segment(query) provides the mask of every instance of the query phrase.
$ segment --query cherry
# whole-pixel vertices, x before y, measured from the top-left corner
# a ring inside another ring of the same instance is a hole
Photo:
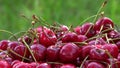
[[[12,67],[16,64],[21,62],[18,60],[14,60],[11,64]]]
[[[88,45],[102,45],[106,44],[106,41],[105,41],[101,38],[93,40],[92,40],[88,42]]]
[[[111,55],[112,57],[117,58],[118,54],[118,47],[114,44],[106,44],[102,46],[103,49],[108,51]]]
[[[81,35],[81,26],[78,26],[74,28],[74,32],[79,35]]]
[[[12,68],[8,62],[4,60],[0,60],[0,68]]]
[[[10,41],[8,40],[4,40],[0,41],[0,49],[5,50],[7,50],[8,44]]]
[[[93,48],[95,49],[91,49],[90,52],[90,57],[89,55],[90,59],[95,60],[104,61],[109,58],[106,52],[105,51],[105,50],[98,48]]]
[[[85,35],[78,35],[78,42],[83,42],[88,39]]]
[[[52,64],[52,68],[59,68],[64,64]]]
[[[95,25],[95,30],[98,31],[100,31],[102,27],[103,25],[103,27],[102,31],[108,29],[112,27],[113,29],[114,25],[111,19],[106,17],[101,17],[103,18],[98,19],[95,24],[94,27]],[[108,32],[112,30],[107,30],[109,31],[105,31]]]
[[[82,49],[82,54],[80,55],[83,55],[79,57],[83,59],[86,58],[88,55],[89,57],[90,51],[91,49],[96,48],[94,46],[90,45],[85,45],[87,46],[83,46]]]
[[[66,43],[61,49],[59,55],[61,61],[64,62],[72,62],[77,59],[77,58],[79,55],[78,56],[79,52],[79,48],[76,44],[72,43]]]
[[[76,68],[76,66],[72,64],[65,64],[60,67],[61,68]]]
[[[63,25],[62,25],[61,24],[60,29],[62,32],[70,30],[69,29],[67,26]]]
[[[24,36],[20,38],[18,38],[18,41],[24,44],[23,40],[21,39],[23,38],[28,45],[32,42],[32,39],[31,38],[27,36]]]
[[[23,45],[18,45],[20,46],[16,46],[13,51],[21,56],[23,56],[27,58],[28,58],[30,54],[27,48]],[[21,60],[24,58],[17,56],[19,55],[13,54],[15,55],[10,55],[14,57],[11,58]]]
[[[51,46],[50,46],[47,48],[46,55],[48,61],[57,61],[59,59],[59,55],[60,47],[58,46],[53,45]]]
[[[118,59],[114,58],[109,58],[108,60],[107,58],[107,62],[112,66],[109,68],[120,68],[120,63]]]
[[[77,42],[78,41],[78,37],[76,33],[72,32],[69,32],[65,34],[62,36],[62,42],[66,43],[67,42]]]
[[[118,42],[120,39],[120,33],[116,31],[110,31],[108,34],[108,38],[111,38],[114,43]],[[116,39],[117,38],[119,39]],[[114,39],[115,39],[115,40],[114,41]]]
[[[42,63],[40,64],[35,68],[52,68],[50,64],[46,63]]]
[[[14,64],[12,68],[31,68],[28,63],[20,62],[18,63],[16,63],[15,66]]]
[[[88,63],[88,64],[86,68],[104,68],[106,67],[102,64],[97,62],[92,62]]]
[[[37,66],[38,64],[39,66],[39,63],[33,62],[29,64],[31,68],[36,68]]]
[[[57,42],[57,38],[54,32],[51,30],[47,28],[43,27],[41,32],[38,33],[39,37],[39,43],[47,47],[51,45],[53,45]]]
[[[46,56],[46,47],[40,44],[33,44],[31,47],[32,53],[33,51],[34,56],[37,61],[44,60]]]
[[[9,42],[8,46],[8,50],[9,49],[15,50],[13,49],[17,46],[19,46],[19,42],[15,41],[11,41],[13,42]]]
[[[119,41],[117,42],[116,43],[116,44],[120,52],[120,41]]]
[[[86,23],[82,25],[81,28],[81,33],[82,35],[86,35],[88,38],[93,37],[96,33],[95,29],[94,31],[94,27],[93,23]]]

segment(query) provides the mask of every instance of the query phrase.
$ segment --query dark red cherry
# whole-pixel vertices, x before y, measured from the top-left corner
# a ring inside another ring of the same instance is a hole
[[[86,35],[88,38],[93,37],[96,33],[95,29],[94,31],[94,27],[93,23],[86,23],[82,25],[81,28],[81,33],[82,35]]]
[[[87,66],[86,68],[104,68],[106,67],[102,64],[97,62],[90,62]]]
[[[51,46],[50,46],[47,48],[46,55],[48,61],[57,61],[59,59],[59,55],[60,47],[58,46],[53,45]]]
[[[88,39],[85,35],[78,35],[78,42],[83,42]]]
[[[32,53],[33,51],[34,56],[37,61],[44,60],[46,56],[46,47],[40,44],[33,44],[31,47]]]
[[[62,42],[66,43],[67,42],[77,42],[78,41],[78,37],[76,33],[72,32],[69,32],[65,34],[62,36]]]
[[[41,32],[38,33],[39,37],[39,43],[47,47],[51,45],[53,45],[57,42],[57,38],[54,32],[51,30],[45,27],[43,27]]]
[[[103,49],[108,51],[111,55],[112,57],[117,58],[119,51],[117,45],[113,44],[106,44],[102,46]]]
[[[76,68],[76,66],[72,64],[65,64],[60,67],[61,68]]]
[[[42,63],[40,64],[35,68],[52,68],[50,64],[46,63]]]
[[[94,46],[90,45],[85,45],[87,46],[83,46],[82,49],[82,54],[80,55],[83,55],[79,57],[83,59],[86,58],[88,55],[89,57],[90,51],[91,49],[96,48]]]
[[[103,45],[107,43],[106,41],[105,41],[101,38],[93,40],[92,40],[88,42],[88,45]]]
[[[109,58],[108,55],[105,50],[98,48],[93,48],[95,49],[91,49],[90,52],[90,56],[89,56],[91,60],[93,60],[104,61]]]
[[[5,50],[7,50],[8,44],[10,41],[8,40],[4,40],[0,41],[0,49]]]
[[[15,64],[15,66],[14,64],[12,68],[30,68],[30,65],[28,63],[20,62],[18,63]]]
[[[12,57],[14,59],[22,60],[23,59],[23,55],[25,57],[28,58],[30,54],[27,48],[26,48],[26,46],[22,45],[16,46],[13,51],[16,53],[17,53],[17,54],[12,55],[13,57]],[[20,55],[20,56],[17,56]],[[22,57],[19,57],[22,56]],[[17,55],[17,54],[19,54]]]
[[[9,42],[8,47],[8,49],[10,49],[14,50],[15,47],[20,45],[20,43],[16,41],[11,41],[13,42]]]
[[[0,68],[12,68],[8,62],[4,60],[0,60]]]
[[[17,39],[19,40],[18,41],[24,44],[23,40],[21,39],[23,38],[28,45],[32,42],[32,39],[30,37],[26,36],[22,37]]]
[[[74,28],[74,32],[79,35],[81,35],[81,26],[78,26]]]
[[[77,58],[79,55],[78,56],[79,52],[79,48],[76,44],[72,43],[68,43],[64,45],[61,49],[59,55],[61,61],[64,62],[72,62],[77,59]]]
[[[101,17],[103,18],[98,19],[95,24],[95,30],[100,31],[102,29],[102,31],[107,29],[115,27],[114,26],[113,21],[109,18],[105,17]],[[111,31],[110,29],[109,31],[105,31],[107,32]],[[102,26],[103,26],[104,27],[102,27]]]

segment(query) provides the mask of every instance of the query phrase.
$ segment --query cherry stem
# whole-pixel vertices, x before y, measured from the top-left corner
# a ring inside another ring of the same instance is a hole
[[[11,49],[9,49],[9,51],[18,56],[22,58],[22,59],[31,60],[25,57],[20,55]]]
[[[35,62],[37,63],[37,61],[35,57],[34,56],[34,55],[29,46],[22,37],[22,41],[23,41],[25,45],[28,49],[32,56]]]
[[[17,34],[25,33],[25,31],[21,31],[21,32],[16,33],[8,38],[9,40],[13,38],[13,37],[19,35]]]
[[[17,41],[17,37],[11,32],[6,30],[0,30],[0,32],[5,32],[11,34]]]
[[[83,66],[88,57],[87,55],[81,64],[79,68],[83,68]]]
[[[98,11],[93,21],[94,24],[96,20],[99,14],[99,12],[100,14],[103,8],[104,8],[108,1],[109,0],[105,0],[102,4],[98,10]]]

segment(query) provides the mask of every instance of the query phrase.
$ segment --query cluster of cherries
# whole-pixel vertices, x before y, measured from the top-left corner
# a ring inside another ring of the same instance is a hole
[[[114,24],[112,20],[106,17],[100,17],[94,24],[89,22],[85,23],[81,26],[78,26],[74,28],[68,28],[68,27],[64,25],[56,26],[51,26],[50,28],[43,26],[38,27],[33,29],[31,29],[23,36],[17,39],[17,41],[3,40],[0,41],[0,68],[2,67],[3,68],[120,68],[120,51],[119,53],[120,47],[120,33],[114,28]]]

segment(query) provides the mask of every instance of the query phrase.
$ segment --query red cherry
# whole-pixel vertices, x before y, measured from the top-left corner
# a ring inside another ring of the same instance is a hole
[[[44,60],[46,56],[46,47],[40,44],[33,44],[31,47],[32,53],[33,51],[34,56],[37,61]]]
[[[111,55],[112,57],[117,58],[118,54],[118,47],[114,44],[106,44],[102,46],[103,49],[108,51]]]
[[[81,26],[78,26],[74,28],[74,32],[79,35],[81,35]]]
[[[90,52],[90,56],[89,56],[91,60],[93,60],[104,61],[109,58],[106,52],[105,51],[105,50],[98,48],[93,48],[95,49],[91,49]]]
[[[95,29],[94,31],[94,27],[93,23],[86,23],[82,25],[81,28],[81,33],[82,35],[86,35],[88,38],[93,37],[96,33]]]
[[[62,36],[62,42],[66,43],[67,42],[77,42],[78,41],[78,37],[76,33],[72,32],[69,32],[65,34]]]
[[[38,32],[39,38],[39,43],[47,47],[51,45],[53,45],[57,42],[57,38],[54,32],[51,30],[47,28],[43,27],[41,32],[39,34]]]
[[[59,56],[61,61],[64,62],[72,62],[77,59],[77,58],[79,55],[78,56],[79,52],[79,48],[76,44],[72,43],[68,43],[66,44],[61,48]]]
[[[29,45],[32,41],[32,39],[30,37],[26,36],[22,37],[22,38],[18,38],[18,41],[24,44],[24,43],[22,39],[23,38],[27,44]]]
[[[21,63],[16,63],[15,66],[14,64],[12,68],[31,68],[28,63],[20,62]]]
[[[20,55],[20,56],[24,56],[24,57],[28,58],[30,54],[27,48],[23,45],[18,45],[20,46],[16,46],[13,51]],[[13,56],[13,60],[14,59],[22,60],[24,58],[17,56],[19,55],[14,55],[16,54],[12,55]]]
[[[51,45],[53,46],[49,46],[47,49],[47,53],[46,51],[47,55],[46,56],[48,61],[57,61],[59,58],[59,54],[60,48],[61,47],[57,46]]]
[[[102,64],[97,62],[90,62],[87,66],[86,68],[104,68],[106,67]]]
[[[8,40],[4,40],[0,41],[0,49],[5,50],[7,50],[8,44],[10,41]]]
[[[50,64],[46,63],[42,63],[38,65],[37,68],[52,68]]]
[[[0,60],[0,68],[12,68],[9,63],[4,60]]]
[[[93,40],[92,40],[88,42],[88,45],[102,45],[106,44],[106,41],[105,41],[101,38]]]
[[[63,25],[61,25],[60,28],[60,30],[64,32],[64,31],[68,31],[69,30],[67,26]]]
[[[78,42],[83,42],[88,39],[85,35],[78,35]]]
[[[8,50],[9,49],[15,50],[13,49],[17,46],[19,46],[19,42],[15,41],[11,41],[13,42],[9,42],[8,46]]]
[[[102,31],[108,29],[112,27],[113,29],[114,25],[111,19],[106,17],[101,17],[103,18],[98,19],[95,24],[95,29],[98,31],[100,31],[102,27],[103,25],[103,27]],[[112,31],[110,30],[106,32]]]
[[[76,68],[76,66],[72,64],[65,64],[60,67],[61,68]]]
[[[90,51],[91,49],[96,48],[94,46],[90,45],[85,45],[87,46],[83,46],[82,49],[82,54],[80,55],[83,55],[79,57],[83,59],[86,58],[88,55],[89,57]]]

